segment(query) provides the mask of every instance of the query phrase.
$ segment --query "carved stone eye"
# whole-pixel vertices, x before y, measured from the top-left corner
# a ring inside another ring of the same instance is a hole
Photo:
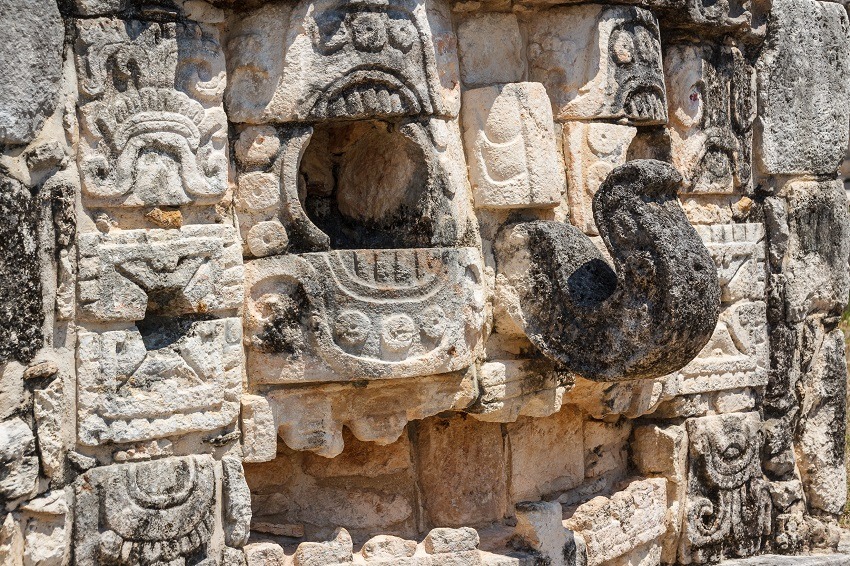
[[[416,323],[409,316],[402,314],[388,316],[383,322],[382,341],[382,345],[386,350],[397,353],[407,350],[412,344],[417,331]]]
[[[315,18],[318,33],[317,42],[317,47],[322,51],[326,53],[332,53],[344,47],[349,40],[350,35],[347,27],[345,24],[345,14],[341,12],[330,11],[319,14]]]
[[[417,30],[412,22],[404,18],[390,18],[387,25],[390,44],[394,47],[405,53],[410,50],[417,38]]]
[[[335,332],[338,341],[343,345],[352,347],[359,346],[365,343],[371,328],[371,322],[365,314],[356,310],[343,311],[336,319]]]
[[[388,39],[386,20],[386,16],[379,13],[369,12],[357,13],[352,17],[351,24],[354,45],[357,50],[368,52],[379,52],[386,46]]]
[[[633,36],[625,30],[616,30],[611,45],[612,56],[618,64],[627,64],[632,62],[635,58],[635,45]]]

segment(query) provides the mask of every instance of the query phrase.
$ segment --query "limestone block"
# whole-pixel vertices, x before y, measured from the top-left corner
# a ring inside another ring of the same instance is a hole
[[[478,13],[463,19],[458,26],[457,36],[460,65],[460,76],[465,87],[471,88],[499,83],[517,83],[523,80],[526,72],[526,62],[523,56],[523,43],[516,15],[512,13]],[[464,97],[470,95],[464,92]]]
[[[135,563],[168,562],[195,555],[210,556],[215,519],[215,495],[216,491],[215,464],[211,456],[192,456],[183,458],[171,458],[149,462],[105,466],[88,471],[75,482],[74,537],[75,564],[79,566],[95,566],[127,556]]]
[[[306,542],[299,544],[294,556],[293,566],[322,566],[353,561],[352,552],[353,546],[351,537],[346,529],[341,528],[336,532],[333,540],[325,542]]]
[[[507,440],[510,451],[510,498],[513,503],[537,500],[544,496],[575,487],[583,482],[585,473],[583,460],[575,456],[583,451],[584,443],[582,412],[573,406],[566,406],[552,416],[541,418],[520,417],[516,423],[507,424]]]
[[[529,79],[545,85],[552,101],[554,118],[559,121],[580,120],[614,120],[633,125],[664,124],[667,120],[666,96],[662,67],[658,24],[651,12],[642,8],[622,6],[583,5],[556,8],[535,14],[529,23],[528,36]]]
[[[276,543],[268,542],[261,542],[259,543],[252,543],[245,546],[245,551],[247,566],[284,566],[286,560],[286,556],[282,547]]]
[[[480,539],[478,533],[475,529],[469,527],[451,528],[440,527],[431,530],[423,541],[423,547],[428,554],[446,554],[475,550],[479,547]]]
[[[246,556],[243,550],[227,547],[225,547],[222,554],[221,566],[247,566]]]
[[[598,382],[588,380],[578,377],[575,381],[575,386],[565,395],[564,402],[580,408],[593,418],[599,420],[610,420],[621,415],[627,418],[632,419],[651,413],[656,409],[663,398],[667,378],[614,383]]]
[[[277,441],[277,433],[273,414],[268,401],[265,397],[254,395],[243,395],[241,399],[241,426],[243,449],[243,462],[263,462],[272,460],[276,457]]]
[[[241,548],[247,543],[250,532],[251,514],[252,516],[250,491],[246,482],[241,462],[238,458],[227,456],[222,459],[222,493],[224,517],[223,522],[226,544],[231,547]]]
[[[42,326],[44,319],[41,279],[40,275],[38,226],[40,216],[38,200],[27,187],[0,170],[0,217],[9,220],[0,224],[0,277],[5,282],[0,287],[0,320],[6,321],[0,328],[0,363],[13,359],[25,364],[31,360],[43,344]],[[4,111],[0,109],[0,120]],[[0,130],[4,126],[0,121]]]
[[[613,472],[621,477],[625,476],[627,468],[627,451],[628,441],[632,428],[632,421],[622,420],[610,423],[592,420],[587,420],[583,423],[584,443],[584,474],[586,478],[592,478],[604,476]]]
[[[368,540],[363,546],[360,553],[367,562],[373,562],[398,558],[405,558],[413,556],[417,548],[417,542],[410,540],[406,540],[399,537],[388,535],[378,535]]]
[[[77,393],[78,437],[81,444],[94,446],[107,442],[134,442],[194,432],[215,430],[233,422],[238,417],[242,382],[241,320],[237,318],[211,319],[174,318],[149,321],[126,330],[110,330],[102,332],[80,331],[77,352],[78,389]]]
[[[767,385],[768,355],[767,319],[765,300],[765,258],[764,229],[761,224],[735,224],[695,227],[714,260],[721,288],[722,309],[715,330],[708,342],[692,361],[673,375],[674,384],[669,390],[678,396]]]
[[[839,4],[810,0],[783,0],[773,3],[769,19],[768,36],[757,65],[759,81],[759,114],[756,124],[756,156],[763,171],[768,174],[834,174],[841,163],[848,144],[848,121],[850,117],[850,84],[846,79],[850,70],[850,27],[846,11]]]
[[[670,122],[670,138],[672,163],[683,175],[686,185],[686,192],[704,194],[727,194],[748,189],[751,185],[751,166],[752,128],[756,110],[755,73],[737,47],[683,44],[668,46],[664,53]]]
[[[789,322],[801,322],[809,313],[826,312],[838,315],[843,310],[850,292],[850,271],[847,266],[850,255],[850,215],[847,208],[847,201],[840,180],[819,182],[813,181],[792,181],[781,190],[787,201],[788,240],[784,251],[788,254],[784,262],[785,319]],[[770,253],[782,253],[782,248],[772,248]]]
[[[448,419],[434,418],[420,422],[418,444],[416,448],[420,473],[420,482],[424,498],[424,507],[431,524],[454,526],[498,520],[505,516],[507,501],[505,478],[505,460],[500,426],[495,423],[485,423],[461,416]],[[476,462],[476,466],[468,466],[469,462]]]
[[[358,439],[386,444],[396,441],[402,433],[407,422],[428,417],[447,410],[460,410],[471,404],[477,393],[472,374],[455,372],[447,374],[409,379],[370,381],[364,388],[361,382],[315,385],[274,389],[266,395],[272,408],[280,437],[287,445],[296,450],[308,450],[329,458],[337,456],[343,449],[343,426],[349,428]]]
[[[64,490],[56,490],[31,501],[22,507],[25,543],[23,555],[23,566],[62,566],[67,563],[70,553],[71,524],[68,516],[69,510]]]
[[[545,562],[553,566],[578,566],[585,563],[586,553],[583,540],[564,527],[562,521],[563,510],[561,505],[556,502],[535,501],[522,503],[516,506],[516,517],[517,521],[515,535],[522,541],[522,545],[536,551]]]
[[[0,563],[9,566],[23,566],[24,541],[19,522],[15,519],[15,515],[11,513],[7,513],[0,528]]]
[[[688,491],[685,511],[684,532],[680,542],[679,561],[691,564],[715,563],[724,555],[750,556],[761,550],[762,538],[771,529],[771,499],[766,484],[762,479],[760,456],[764,440],[759,413],[752,412],[710,416],[687,420],[686,426],[690,445]]]
[[[44,473],[50,478],[61,478],[64,470],[65,456],[65,447],[64,429],[66,405],[62,379],[55,379],[48,387],[33,391],[33,410],[35,422],[35,428],[38,438],[38,446],[41,463]]]
[[[352,434],[346,430],[343,435],[346,442],[345,450],[339,455],[330,459],[314,453],[304,453],[303,466],[305,472],[316,478],[343,478],[347,477],[378,478],[406,473],[412,468],[410,443],[408,437],[404,434],[393,443],[381,446],[374,443],[356,440]]]
[[[568,186],[567,191],[571,223],[587,234],[599,235],[593,216],[592,205],[593,197],[609,173],[618,166],[625,164],[628,150],[637,132],[635,127],[617,124],[601,123],[566,122],[563,129],[563,144],[567,170]]]
[[[0,423],[0,462],[2,462],[4,472],[0,478],[0,500],[7,504],[21,498],[34,494],[38,484],[39,462],[36,452],[36,440],[28,425],[17,416]]]
[[[796,450],[799,468],[805,488],[808,506],[834,515],[843,513],[847,498],[847,473],[845,465],[846,396],[847,392],[847,365],[844,353],[844,337],[842,331],[837,329],[824,336],[822,344],[812,353],[812,363],[803,375],[801,383],[804,393],[801,409],[801,424]]]
[[[64,28],[56,2],[49,0],[22,1],[18,0],[3,0],[0,4],[0,72],[4,78],[0,87],[0,145],[11,145],[26,144],[33,140],[46,118],[52,114],[57,104],[61,77]]]
[[[539,83],[519,82],[474,89],[465,92],[462,106],[464,141],[476,207],[482,208],[522,208],[553,207],[559,204],[565,188],[563,171],[558,155],[549,100],[544,87]],[[494,44],[488,37],[488,44]]]
[[[188,313],[204,314],[224,310],[235,310],[241,305],[243,298],[241,255],[234,228],[222,225],[189,225],[177,230],[162,229],[117,231],[106,234],[88,233],[80,235],[78,240],[79,258],[78,302],[81,319],[96,321],[139,321],[148,316],[173,316]]]
[[[464,369],[475,359],[479,350],[484,314],[483,270],[479,253],[471,248],[428,248],[388,250],[345,250],[263,258],[246,263],[247,292],[245,314],[248,350],[248,371],[253,384],[282,384],[425,376]],[[300,322],[307,311],[312,313],[311,327]]]
[[[560,410],[565,394],[569,389],[569,383],[566,376],[559,374],[546,360],[533,359],[529,360],[509,360],[491,361],[481,364],[478,370],[478,386],[481,392],[475,406],[468,410],[476,419],[491,422],[515,422],[520,416],[539,417],[546,417]]]
[[[228,115],[232,121],[255,123],[272,120],[279,122],[309,122],[333,119],[438,115],[457,116],[460,88],[457,57],[457,40],[452,32],[448,8],[439,0],[393,0],[385,10],[373,11],[365,5],[342,5],[332,0],[303,0],[292,7],[263,7],[254,15],[242,17],[228,44],[228,57],[232,60],[227,101]],[[251,93],[255,80],[260,88]]]
[[[228,187],[227,121],[222,105],[226,74],[219,29],[213,25],[190,22],[150,22],[104,18],[76,20],[78,38],[75,48],[81,98],[79,109],[81,132],[78,164],[82,177],[82,189],[89,205],[111,207],[174,206],[190,204],[213,204],[221,200]]]
[[[10,417],[23,410],[28,400],[24,386],[24,380],[23,375],[26,369],[20,363],[14,361],[6,363],[0,364],[0,420],[5,420]]]
[[[667,508],[666,479],[662,478],[632,480],[623,490],[616,492],[610,497],[599,496],[578,507],[569,518],[564,520],[564,526],[580,535],[585,540],[587,556],[587,566],[597,566],[625,555],[646,544],[659,541],[665,534],[665,515]]]

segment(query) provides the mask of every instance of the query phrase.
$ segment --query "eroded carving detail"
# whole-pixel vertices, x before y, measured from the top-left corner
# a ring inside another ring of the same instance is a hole
[[[589,238],[571,225],[539,220],[506,227],[496,246],[498,270],[512,289],[507,309],[536,347],[559,364],[587,378],[602,381],[657,377],[680,369],[701,350],[713,332],[720,311],[720,288],[710,255],[675,199],[681,176],[669,165],[653,160],[637,160],[613,170],[594,197],[594,219],[617,269],[612,269]]]

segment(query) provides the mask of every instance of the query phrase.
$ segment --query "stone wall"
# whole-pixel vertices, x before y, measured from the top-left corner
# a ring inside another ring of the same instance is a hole
[[[707,564],[765,554],[836,552],[847,491],[844,448],[847,370],[839,320],[850,294],[850,220],[841,167],[850,134],[850,23],[843,5],[815,0],[643,0],[596,4],[557,0],[0,0],[0,522],[1,566],[327,566],[345,564],[432,566],[645,566]]]

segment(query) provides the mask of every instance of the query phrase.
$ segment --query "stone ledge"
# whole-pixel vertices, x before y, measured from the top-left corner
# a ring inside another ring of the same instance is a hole
[[[827,555],[795,556],[765,555],[744,559],[739,559],[721,562],[722,566],[846,566],[850,565],[850,554],[831,554]]]

